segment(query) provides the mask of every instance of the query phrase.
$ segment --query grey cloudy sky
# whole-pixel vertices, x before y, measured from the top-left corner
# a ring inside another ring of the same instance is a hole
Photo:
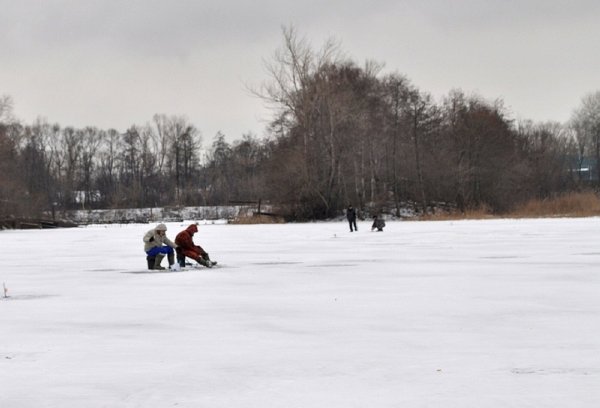
[[[30,124],[39,116],[63,126],[113,128],[123,131],[133,124],[144,125],[156,113],[186,116],[202,133],[207,143],[221,130],[229,140],[238,140],[246,131],[261,136],[271,113],[245,89],[245,84],[257,85],[269,79],[262,65],[282,43],[281,25],[292,26],[318,50],[330,36],[338,40],[346,54],[361,66],[367,59],[386,64],[383,73],[396,72],[406,75],[418,88],[440,98],[455,87],[491,99],[501,98],[515,119],[567,121],[583,95],[600,89],[600,2],[596,0],[332,0],[328,1],[288,0],[143,0],[0,0],[0,94],[13,97],[15,116]]]

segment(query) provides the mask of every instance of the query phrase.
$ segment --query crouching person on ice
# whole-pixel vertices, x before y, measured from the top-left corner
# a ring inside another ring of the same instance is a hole
[[[374,221],[373,222],[371,230],[372,231],[376,229],[380,232],[382,231],[386,224],[382,217],[378,217],[376,214],[373,218]]]
[[[160,265],[163,258],[166,255],[168,259],[169,267],[171,267],[174,263],[174,250],[177,246],[176,244],[166,237],[167,227],[161,223],[146,233],[143,238],[144,246],[144,250],[147,255],[148,269],[162,270],[166,269]]]
[[[185,267],[185,258],[187,257],[194,260],[200,264],[209,268],[218,263],[210,260],[209,255],[203,248],[193,242],[193,235],[198,231],[197,224],[192,224],[176,235],[175,241],[177,248],[177,258],[178,262],[181,267]]]

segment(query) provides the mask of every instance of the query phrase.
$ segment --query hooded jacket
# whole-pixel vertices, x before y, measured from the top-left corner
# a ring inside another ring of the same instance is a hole
[[[162,246],[167,245],[175,249],[178,246],[168,238],[166,236],[167,227],[161,223],[154,228],[150,230],[145,234],[143,238],[144,246],[144,251],[147,252],[153,248]],[[161,231],[165,232],[165,235],[159,235],[157,231]]]
[[[200,246],[196,245],[193,241],[193,235],[199,230],[195,224],[192,224],[176,235],[175,242],[178,246],[179,251],[184,255],[190,258],[195,259],[199,257],[204,257],[206,253]]]
[[[185,250],[186,249],[191,249],[195,246],[193,242],[193,236],[198,230],[197,226],[193,223],[184,230],[177,234],[175,241],[180,248]]]

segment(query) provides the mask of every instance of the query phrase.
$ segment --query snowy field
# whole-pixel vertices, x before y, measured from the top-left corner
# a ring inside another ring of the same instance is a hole
[[[369,232],[370,222],[359,223],[359,232],[349,233],[346,222],[247,226],[218,224],[200,225],[196,239],[222,266],[218,268],[147,274],[141,236],[154,225],[97,226],[60,230],[0,231],[0,243],[4,256],[0,279],[8,289],[8,297],[0,299],[0,408],[192,407],[321,408],[378,407],[536,407],[600,407],[600,218],[582,219],[465,221],[455,222],[389,222],[385,232]],[[171,238],[188,224],[169,223],[167,235]]]

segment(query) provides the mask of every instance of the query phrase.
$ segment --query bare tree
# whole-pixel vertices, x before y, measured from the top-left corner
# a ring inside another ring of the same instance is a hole
[[[559,191],[567,191],[572,187],[571,178],[569,174],[571,157],[570,153],[574,147],[568,127],[556,122],[536,123],[526,121],[518,124],[516,131],[523,140],[523,163],[527,163],[527,171],[523,180],[523,186],[526,191],[532,192],[536,199],[544,199]]]
[[[78,180],[77,178],[80,167],[80,163],[82,151],[82,141],[81,132],[71,127],[62,129],[60,138],[56,147],[57,150],[54,153],[58,158],[56,162],[60,165],[61,172],[58,174],[60,186],[60,193],[63,205],[65,209],[74,208],[76,201],[76,195]]]
[[[523,155],[525,147],[519,144],[518,138],[504,114],[501,100],[490,103],[477,96],[466,97],[461,91],[452,91],[443,106],[443,133],[447,139],[444,146],[451,158],[447,174],[456,188],[456,202],[461,210],[486,205],[497,211],[506,210],[515,200],[515,192],[525,182],[527,169],[523,164]]]
[[[14,103],[12,98],[8,95],[0,95],[0,122],[5,126],[8,124],[16,122],[13,115],[13,107]]]
[[[227,142],[223,133],[219,132],[215,136],[212,145],[207,154],[206,160],[209,168],[205,169],[206,177],[206,192],[208,201],[214,204],[219,203],[228,203],[231,201],[234,181],[233,182],[232,153],[231,145]]]
[[[118,152],[121,135],[114,129],[110,129],[102,134],[101,141],[98,152],[98,171],[96,183],[100,192],[101,200],[105,207],[110,207],[114,205],[115,195],[117,190],[118,176],[117,170],[118,166]]]
[[[330,97],[333,91],[344,90],[340,88],[333,88],[327,78],[333,72],[330,68],[342,60],[341,53],[335,41],[329,39],[319,52],[315,52],[305,39],[299,39],[294,28],[283,27],[284,45],[276,51],[272,62],[266,62],[265,66],[271,78],[270,82],[264,85],[256,94],[276,110],[276,121],[282,128],[284,136],[300,140],[303,151],[302,167],[296,170],[294,177],[302,179],[302,186],[296,193],[300,201],[305,200],[312,201],[312,197],[317,197],[320,201],[321,211],[330,212],[330,198],[338,169],[337,165],[338,161],[336,141],[337,136],[336,127],[343,114],[338,110],[340,106]],[[328,170],[323,173],[325,164]],[[321,189],[320,181],[325,183]]]
[[[40,195],[38,193],[47,194],[51,183],[47,169],[47,164],[46,149],[49,125],[41,120],[37,120],[32,126],[24,126],[21,141],[19,162],[22,175],[26,185],[26,190],[32,194]]]
[[[162,174],[166,167],[167,159],[169,152],[169,148],[173,140],[171,129],[171,120],[166,114],[154,114],[152,124],[148,126],[148,131],[154,134],[152,137],[155,141],[156,145],[155,149],[157,169],[158,173]]]
[[[408,99],[408,109],[406,113],[407,119],[410,124],[410,133],[413,144],[414,160],[416,179],[416,189],[417,197],[423,212],[427,210],[428,201],[423,173],[424,172],[423,165],[424,154],[426,150],[423,146],[424,140],[432,130],[432,127],[437,119],[437,110],[432,101],[430,95],[420,92],[416,89],[409,92]]]
[[[244,134],[242,139],[233,143],[231,147],[231,162],[233,198],[237,201],[251,201],[256,202],[265,197],[266,182],[263,173],[261,173],[261,164],[266,158],[266,151],[259,141],[251,134]]]
[[[594,157],[596,162],[595,166],[596,174],[596,187],[600,186],[600,91],[589,94],[583,97],[580,105],[574,112],[571,119],[572,126],[576,133],[579,144],[581,146],[589,145],[592,149],[590,153]]]
[[[120,186],[118,195],[119,205],[125,204],[132,207],[142,206],[143,188],[141,183],[142,167],[142,141],[140,135],[139,127],[132,126],[123,134],[120,142],[119,153],[119,181]]]
[[[22,209],[21,204],[22,186],[15,160],[18,150],[17,142],[14,135],[20,132],[15,128],[19,126],[14,121],[12,113],[13,105],[12,99],[8,96],[2,96],[0,99],[0,219],[21,214]]]
[[[383,119],[385,124],[385,131],[387,132],[385,153],[388,158],[388,178],[390,182],[394,201],[395,207],[399,212],[401,205],[401,201],[407,198],[406,187],[406,172],[404,169],[408,161],[407,152],[407,144],[410,139],[409,127],[406,122],[407,113],[409,109],[409,98],[414,88],[405,77],[397,74],[391,74],[382,79],[382,92],[381,97],[383,100],[386,114]]]
[[[85,204],[95,202],[98,198],[95,189],[94,177],[97,175],[96,168],[99,163],[97,156],[97,153],[103,137],[103,132],[94,127],[87,127],[81,131],[82,144],[81,151],[80,190],[84,196],[81,199],[82,208],[85,208]]]
[[[200,162],[199,155],[199,150],[201,146],[201,135],[197,128],[190,123],[185,117],[171,116],[173,117],[163,118],[163,133],[169,145],[167,160],[168,167],[174,182],[175,190],[175,196],[177,204],[183,204],[197,198],[198,183],[196,181]]]

